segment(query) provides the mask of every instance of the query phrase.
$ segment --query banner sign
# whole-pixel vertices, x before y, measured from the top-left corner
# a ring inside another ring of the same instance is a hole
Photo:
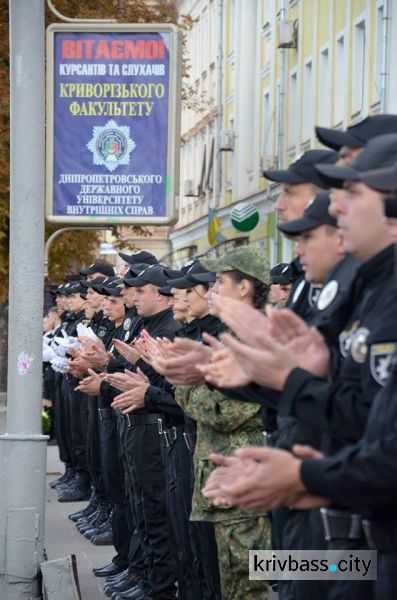
[[[47,218],[50,222],[80,224],[169,224],[175,222],[179,177],[180,100],[180,47],[177,27],[170,25],[63,25],[53,25],[48,28],[47,129]]]

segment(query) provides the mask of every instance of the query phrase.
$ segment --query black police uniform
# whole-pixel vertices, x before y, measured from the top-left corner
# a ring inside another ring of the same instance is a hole
[[[96,499],[106,499],[106,494],[105,484],[103,479],[101,459],[98,411],[98,396],[87,395],[87,428],[86,445],[87,465],[93,487]],[[90,326],[94,333],[105,343],[106,338],[112,335],[115,328],[113,324],[104,316],[101,310],[94,313],[90,323]]]
[[[59,457],[64,464],[67,472],[72,474],[72,468],[74,464],[73,458],[68,440],[67,432],[68,428],[68,416],[69,412],[67,408],[67,396],[64,387],[64,375],[59,372],[55,372],[54,381],[55,409],[55,434],[58,445]],[[66,330],[72,319],[72,314],[65,310],[60,316],[61,324],[55,332],[54,337],[62,336],[62,330]]]
[[[79,385],[79,380],[67,372],[64,376],[64,392],[67,399],[66,406],[67,404],[68,414],[66,434],[74,464],[75,476],[73,486],[68,489],[64,489],[58,488],[58,501],[71,501],[88,499],[91,492],[90,487],[91,483],[88,468],[87,460],[86,443],[88,414],[87,409],[87,395],[74,389]],[[88,326],[89,322],[86,318],[84,309],[74,314],[74,318],[68,325],[65,332],[70,336],[77,337],[77,326],[80,322]]]
[[[363,516],[358,525],[366,537],[369,548],[377,550],[378,573],[377,580],[373,582],[373,599],[378,600],[394,600],[397,596],[397,512],[395,500],[397,493],[397,434],[396,430],[397,414],[397,354],[390,355],[391,373],[384,388],[382,388],[373,402],[364,435],[357,444],[347,446],[332,456],[319,460],[310,459],[303,461],[301,469],[302,480],[310,493],[328,498],[337,505],[342,505],[352,512]],[[349,521],[339,523],[341,527],[348,527]]]
[[[163,413],[159,426],[161,435],[166,477],[168,519],[178,580],[178,596],[183,600],[215,600],[221,597],[221,592],[216,543],[212,523],[198,522],[190,522],[191,502],[194,485],[194,477],[193,456],[195,444],[195,422],[186,416],[175,400],[172,387],[166,381],[162,388],[150,386],[146,392],[145,405],[148,411],[154,413]],[[203,332],[207,332],[217,337],[223,329],[223,325],[218,318],[208,315],[200,319],[195,319],[176,332],[176,337],[185,337],[201,342]]]
[[[380,358],[385,347],[389,347],[389,356],[397,335],[397,326],[395,318],[395,306],[389,300],[393,297],[394,247],[390,246],[359,267],[355,284],[352,305],[356,304],[345,328],[339,336],[341,359],[336,367],[332,383],[327,383],[300,369],[295,369],[288,378],[280,402],[279,415],[294,416],[324,433],[323,449],[328,453],[333,453],[341,447],[360,438],[365,427],[369,411],[374,398],[387,375],[387,370],[380,371]],[[338,523],[342,516],[334,510],[321,512],[329,536],[328,547],[332,549],[367,548],[361,532],[344,536],[340,534]],[[347,582],[334,582],[329,592],[329,598],[337,598],[338,594],[347,593],[353,598],[371,597],[371,587],[369,582]]]
[[[129,425],[126,438],[126,452],[129,465],[129,471],[133,486],[135,499],[134,507],[136,524],[147,558],[148,570],[147,578],[151,597],[165,599],[175,597],[175,568],[171,548],[166,506],[165,485],[165,472],[158,432],[158,419],[162,417],[161,413],[149,413],[144,407],[125,417]],[[135,331],[137,337],[144,328],[153,337],[161,336],[172,339],[180,326],[174,319],[170,308],[151,316],[142,319]],[[135,372],[138,366],[149,379],[150,385],[157,387],[162,387],[163,377],[140,358],[134,366]]]
[[[114,508],[112,523],[113,533],[113,542],[118,555],[111,560],[118,565],[128,567],[131,578],[137,575],[143,578],[145,573],[145,562],[142,547],[135,529],[135,523],[131,508],[131,482],[128,476],[128,465],[125,459],[124,447],[125,427],[125,420],[120,411],[116,411],[110,406],[113,400],[121,392],[106,382],[102,382],[98,402],[99,425],[101,444],[101,456],[105,485],[109,498]],[[140,319],[134,308],[128,310],[121,326],[114,330],[113,334],[107,337],[105,343],[106,347],[114,356],[105,368],[108,373],[120,372],[129,367],[129,363],[122,357],[114,347],[112,340],[117,339],[128,343],[135,337],[134,330]]]

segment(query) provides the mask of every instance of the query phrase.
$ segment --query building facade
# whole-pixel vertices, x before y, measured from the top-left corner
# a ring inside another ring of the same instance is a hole
[[[180,218],[169,234],[171,245],[170,262],[177,262],[206,251],[219,241],[219,249],[238,243],[248,243],[265,252],[272,264],[291,257],[292,245],[277,234],[274,204],[279,186],[269,183],[263,176],[263,169],[284,168],[309,148],[320,147],[314,135],[314,125],[344,128],[369,115],[381,112],[397,113],[397,96],[391,92],[396,88],[397,71],[392,69],[392,57],[397,55],[397,0],[181,0],[180,13],[192,16],[192,27],[187,33],[187,50],[191,64],[189,86],[205,100],[200,111],[185,107],[182,114]],[[232,225],[231,211],[241,203],[251,205],[259,214],[259,223],[251,231],[241,232]],[[216,235],[208,235],[209,214],[217,217]]]

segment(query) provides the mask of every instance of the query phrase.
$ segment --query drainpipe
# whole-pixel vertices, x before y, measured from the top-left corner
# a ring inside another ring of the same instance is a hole
[[[286,112],[285,108],[286,86],[286,68],[287,50],[284,48],[280,48],[280,65],[279,82],[278,105],[278,143],[277,147],[278,165],[278,169],[282,169],[284,167],[285,139],[285,122]],[[275,252],[276,260],[278,260],[279,242],[279,236],[277,228],[277,213],[276,211],[275,226]],[[286,20],[286,13],[285,0],[280,0],[279,21],[282,22]]]
[[[214,186],[214,193],[213,204],[216,209],[220,204],[222,189],[222,152],[220,151],[221,141],[221,135],[223,115],[223,26],[224,4],[224,0],[218,0],[217,39],[217,54],[216,58],[217,72],[217,106],[216,129],[215,149],[216,165],[216,172]]]
[[[389,43],[389,35],[390,31],[389,28],[391,19],[389,2],[388,0],[384,0],[383,6],[382,27],[382,51],[381,62],[380,85],[380,113],[387,113],[388,101],[388,90],[389,78],[388,65]]]

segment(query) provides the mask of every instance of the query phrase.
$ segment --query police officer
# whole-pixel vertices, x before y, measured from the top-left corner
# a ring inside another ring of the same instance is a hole
[[[60,484],[57,488],[59,502],[71,502],[89,499],[91,492],[91,483],[87,465],[86,446],[87,414],[86,399],[80,392],[76,392],[75,388],[78,384],[78,379],[67,372],[64,376],[63,392],[66,399],[66,406],[68,410],[66,424],[66,432],[74,467],[75,474],[72,482],[64,487]],[[73,317],[66,329],[67,334],[72,337],[77,337],[77,324],[82,323],[89,324],[84,311],[86,290],[79,282],[70,286],[70,302],[69,307]]]
[[[364,429],[371,404],[387,376],[387,369],[382,369],[377,357],[381,353],[383,359],[390,362],[397,333],[395,326],[395,306],[389,301],[393,294],[394,246],[390,228],[383,216],[383,198],[361,182],[361,171],[378,168],[397,160],[397,135],[390,134],[373,139],[349,167],[321,166],[321,172],[334,179],[335,185],[348,178],[348,195],[344,197],[345,205],[339,199],[336,207],[339,223],[342,228],[346,248],[364,261],[358,272],[355,294],[356,301],[348,321],[340,336],[340,351],[343,359],[333,372],[333,383],[327,383],[300,369],[278,371],[280,389],[284,386],[284,391],[279,401],[279,414],[293,416],[323,431],[327,439],[325,446],[327,452],[334,452],[346,443],[359,439]],[[322,511],[330,547],[337,549],[366,547],[362,532],[356,528],[357,518],[340,510]],[[344,597],[343,594],[359,598],[370,597],[371,592],[367,582],[334,582],[328,597]],[[265,367],[261,364],[262,374]]]
[[[158,434],[158,418],[161,418],[161,413],[149,415],[144,406],[144,392],[137,399],[143,406],[124,418],[127,427],[123,441],[123,454],[127,464],[128,476],[133,488],[131,496],[135,524],[147,559],[147,588],[135,588],[119,593],[119,598],[140,597],[145,598],[149,593],[151,597],[172,598],[175,594],[174,582],[175,578],[172,557],[170,550],[167,522],[164,484],[165,476]],[[152,336],[161,336],[172,337],[179,326],[174,321],[166,298],[158,293],[158,289],[167,283],[163,267],[152,265],[133,277],[125,276],[124,283],[131,288],[136,288],[135,304],[142,319],[134,326],[134,335],[138,336],[144,327]],[[161,377],[137,355],[130,358],[134,363],[134,370],[139,368],[148,378],[151,385],[161,385]]]
[[[274,205],[278,215],[278,221],[281,225],[302,216],[304,209],[322,189],[327,189],[329,186],[319,174],[314,165],[320,163],[335,163],[338,157],[337,152],[321,150],[309,150],[287,168],[289,169],[264,171],[264,176],[271,181],[281,183],[282,189]],[[298,256],[291,264],[294,280],[287,305],[304,319],[316,302],[319,291],[318,287],[306,282]]]

